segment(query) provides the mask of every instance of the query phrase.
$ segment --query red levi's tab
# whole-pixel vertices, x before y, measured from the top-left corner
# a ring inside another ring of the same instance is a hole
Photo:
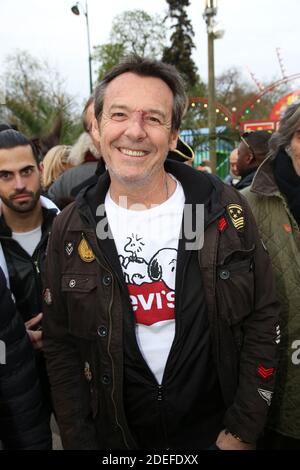
[[[262,365],[259,365],[257,369],[257,371],[258,375],[262,377],[264,379],[266,379],[270,377],[274,374],[275,370],[274,368],[266,368]]]
[[[136,323],[146,325],[148,326],[162,321],[174,319],[175,301],[175,292],[168,287],[162,280],[150,283],[145,283],[141,285],[137,285],[129,284],[127,285],[133,310],[135,315]]]
[[[222,217],[218,220],[218,229],[220,232],[224,232],[228,226],[228,223],[225,217],[224,216]]]

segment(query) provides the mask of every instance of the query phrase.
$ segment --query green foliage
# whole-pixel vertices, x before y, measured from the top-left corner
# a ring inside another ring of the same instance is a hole
[[[133,53],[143,57],[145,56],[153,58],[160,59],[161,57],[165,41],[165,30],[162,19],[157,15],[152,16],[142,10],[134,10],[130,11],[126,11],[115,17],[113,21],[110,37],[112,43],[122,44],[126,53]]]
[[[63,85],[62,81],[56,72],[51,69],[48,64],[38,61],[27,52],[23,51],[18,51],[13,55],[6,57],[6,70],[2,78],[5,88],[5,105],[0,107],[0,119],[16,126],[22,132],[31,138],[43,138],[51,134],[56,133],[56,137],[60,143],[68,143],[73,142],[78,135],[79,125],[79,116],[74,117],[74,107],[72,98],[63,91]]]
[[[103,79],[108,70],[109,70],[115,65],[119,63],[122,57],[125,53],[124,45],[116,43],[114,44],[109,43],[101,45],[94,47],[94,53],[93,58],[94,62],[98,62],[100,64],[97,73],[97,80],[100,81]]]
[[[157,15],[150,15],[142,10],[134,10],[130,11],[126,11],[116,16],[113,21],[110,36],[109,43],[94,47],[94,62],[98,63],[97,79],[101,80],[109,69],[118,63],[123,56],[132,53],[157,59],[161,59],[162,54],[165,44],[165,29],[162,18]]]
[[[192,58],[192,52],[194,47],[193,38],[194,34],[191,22],[188,18],[186,11],[186,7],[190,5],[190,0],[166,0],[169,6],[169,11],[168,15],[171,21],[171,27],[172,33],[170,39],[171,43],[169,47],[165,47],[163,54],[163,61],[174,65],[181,73],[185,79],[188,90],[189,90],[197,84],[197,68]]]

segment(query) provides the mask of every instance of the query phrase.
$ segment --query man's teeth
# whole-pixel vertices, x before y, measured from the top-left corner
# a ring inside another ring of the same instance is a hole
[[[122,148],[119,150],[124,154],[130,156],[137,157],[141,157],[146,155],[146,152],[144,151],[139,151],[133,150]]]

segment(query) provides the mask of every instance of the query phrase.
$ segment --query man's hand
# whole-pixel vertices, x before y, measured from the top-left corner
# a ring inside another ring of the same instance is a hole
[[[26,322],[25,323],[25,327],[28,335],[31,341],[32,345],[34,349],[41,350],[43,346],[42,341],[42,331],[35,331],[31,329],[37,325],[37,324],[41,322],[43,315],[43,313],[39,313],[39,314]]]
[[[222,430],[219,435],[216,442],[217,447],[221,450],[255,450],[255,445],[253,444],[243,442],[239,440],[235,437],[229,432],[227,431],[225,434],[225,430]]]

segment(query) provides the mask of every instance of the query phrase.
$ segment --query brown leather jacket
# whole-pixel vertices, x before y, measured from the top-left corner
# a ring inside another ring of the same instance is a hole
[[[103,201],[109,185],[109,176],[105,172],[95,186],[89,188],[82,194],[56,218],[49,242],[46,265],[44,321],[45,351],[55,407],[65,449],[137,448],[127,423],[123,403],[123,317],[122,294],[116,271],[101,248],[96,232],[95,212],[98,204]],[[277,363],[277,334],[279,307],[275,296],[273,278],[269,257],[260,240],[253,217],[245,200],[238,192],[211,175],[197,172],[180,163],[168,162],[165,168],[182,183],[187,203],[205,203],[205,224],[204,247],[197,252],[207,304],[213,347],[213,352],[223,397],[227,410],[223,424],[248,442],[254,442],[263,429],[272,394]]]

